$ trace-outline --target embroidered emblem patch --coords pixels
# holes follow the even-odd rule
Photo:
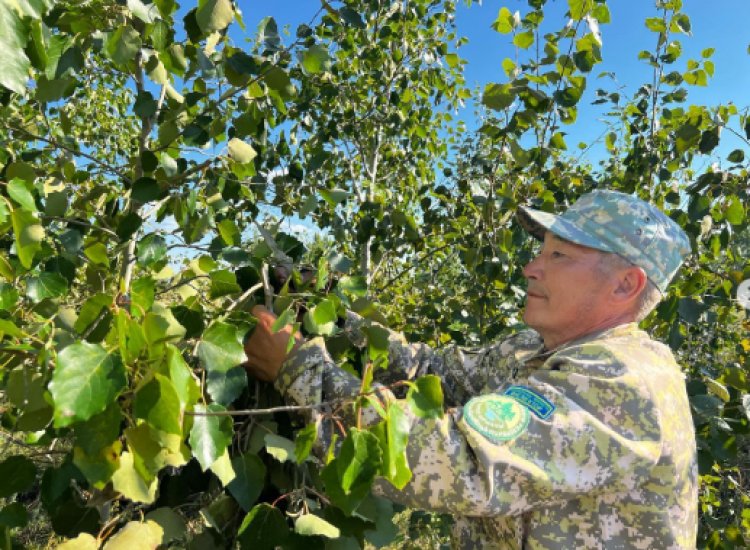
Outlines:
[[[546,420],[550,418],[556,409],[552,402],[542,395],[525,386],[515,385],[509,387],[503,394],[511,397],[526,407],[537,417],[542,420]]]
[[[498,443],[516,438],[520,434],[527,429],[530,418],[529,410],[512,398],[495,394],[490,394],[472,398],[465,406],[463,411],[464,419],[469,426],[493,443]]]

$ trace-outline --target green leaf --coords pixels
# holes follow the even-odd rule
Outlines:
[[[209,296],[210,299],[215,299],[224,296],[241,292],[241,289],[237,282],[235,274],[228,270],[217,270],[211,272],[209,275],[211,283],[210,287]]]
[[[149,481],[145,480],[139,473],[134,465],[134,457],[132,453],[124,451],[120,457],[119,466],[112,476],[112,485],[114,490],[122,494],[122,496],[132,501],[146,504],[150,504],[154,502],[158,485],[158,478],[155,477]],[[138,539],[138,544],[144,544],[144,540]],[[131,543],[135,541],[137,539],[132,539]]]
[[[85,532],[65,541],[56,547],[56,550],[99,550],[99,541],[90,534]]]
[[[127,5],[131,12],[138,18],[145,23],[149,24],[154,22],[159,18],[159,14],[156,5],[154,4],[145,5],[142,0],[127,0]]]
[[[109,265],[109,256],[107,248],[105,244],[97,241],[89,243],[84,249],[84,254],[92,263],[107,266]]]
[[[298,464],[300,464],[306,460],[310,453],[317,438],[318,425],[314,422],[311,422],[297,433],[295,440],[295,448],[294,453]]]
[[[41,249],[41,242],[45,235],[44,229],[34,213],[26,209],[14,208],[11,214],[13,229],[15,237],[16,248],[16,252],[21,263],[26,269],[30,269],[32,265],[35,254]]]
[[[295,89],[288,74],[281,67],[273,66],[264,75],[264,79],[269,88],[279,93],[282,98],[289,98],[294,94]]]
[[[326,466],[320,474],[325,484],[327,493],[335,505],[343,510],[347,515],[351,514],[368,494],[375,477],[382,468],[382,456],[381,445],[376,436],[372,433],[354,428],[350,428],[347,436],[340,448],[339,455]]]
[[[167,507],[162,507],[154,510],[146,514],[145,519],[152,521],[159,525],[163,531],[162,544],[167,544],[173,541],[178,541],[186,537],[187,531],[187,527],[183,518],[171,508]]]
[[[124,432],[128,447],[134,458],[134,465],[141,476],[146,480],[154,479],[163,468],[168,466],[178,468],[185,465],[191,456],[189,450],[183,443],[183,436],[161,432],[152,428],[146,423],[141,423],[134,427],[127,428]]]
[[[313,514],[307,514],[299,517],[295,523],[295,532],[301,535],[310,536],[322,536],[331,539],[337,539],[340,535],[340,530],[329,522]]]
[[[512,14],[508,8],[502,7],[499,11],[498,15],[491,27],[497,32],[501,34],[508,34],[512,32],[515,27],[515,20]]]
[[[510,84],[488,84],[485,88],[482,98],[482,104],[494,110],[502,110],[510,106],[515,101],[515,94],[512,92]]]
[[[28,521],[28,514],[24,505],[19,502],[15,502],[3,507],[0,511],[0,526],[10,529],[22,527],[26,525]]]
[[[118,28],[110,34],[106,46],[106,50],[110,58],[118,65],[124,65],[133,60],[141,47],[141,40],[140,33],[129,25],[125,25]]]
[[[303,321],[304,326],[310,333],[318,335],[328,336],[332,334],[336,331],[336,323],[338,319],[336,311],[336,307],[331,300],[324,299],[305,314]]]
[[[295,444],[290,440],[277,434],[267,433],[264,438],[266,451],[278,461],[283,462],[289,461],[294,462],[296,461],[295,452]]]
[[[589,14],[594,6],[593,0],[568,0],[568,4],[570,16],[573,20],[578,21],[582,19]]]
[[[134,362],[145,348],[147,343],[141,326],[128,315],[126,311],[121,309],[116,313],[116,324],[119,341],[119,349],[123,362],[127,365]]]
[[[716,147],[718,146],[720,140],[718,130],[707,130],[702,133],[700,142],[699,143],[699,149],[701,153],[706,154],[712,151]]]
[[[259,496],[265,484],[266,468],[261,459],[256,455],[249,452],[232,458],[232,465],[236,475],[235,479],[228,484],[227,488],[231,494],[245,511],[249,511]]]
[[[167,433],[182,435],[180,401],[176,391],[171,381],[163,376],[157,374],[135,393],[133,404],[133,413],[136,418],[141,418],[154,428]]]
[[[513,44],[522,49],[526,49],[530,47],[534,42],[534,31],[527,31],[516,34],[513,39]]]
[[[119,459],[122,446],[120,441],[114,441],[111,446],[105,447],[92,454],[88,454],[80,447],[74,447],[73,452],[73,462],[91,485],[99,489],[103,489],[106,484],[111,480],[112,476],[119,466]]]
[[[226,218],[217,223],[217,228],[222,239],[228,246],[238,246],[241,242],[241,234],[236,224],[233,220]]]
[[[200,399],[200,386],[195,376],[186,363],[179,349],[170,344],[167,347],[167,366],[169,375],[180,402],[181,411],[190,410],[195,403]]]
[[[729,203],[725,215],[726,220],[733,225],[742,225],[745,219],[745,214],[741,199],[735,195],[731,195],[729,198]]]
[[[218,478],[221,483],[225,487],[235,479],[236,475],[229,456],[229,449],[227,448],[223,454],[210,466],[210,471]]]
[[[86,454],[93,455],[110,446],[118,439],[123,418],[120,407],[116,403],[112,403],[106,408],[104,412],[95,415],[86,421],[75,425],[74,430],[76,437],[76,445],[82,448]]]
[[[746,394],[742,396],[742,407],[746,416],[749,421],[750,419],[750,394]]]
[[[198,461],[205,472],[226,450],[231,440],[233,433],[232,419],[228,416],[207,416],[200,414],[206,412],[222,412],[226,410],[223,406],[216,404],[206,406],[198,404],[195,408],[195,415],[193,419],[193,426],[191,430],[189,440],[193,455]]]
[[[245,517],[239,529],[238,538],[241,550],[273,550],[277,547],[283,547],[289,538],[289,530],[283,515],[278,509],[266,503],[262,503],[255,506]]]
[[[26,294],[36,303],[48,298],[54,298],[62,296],[66,294],[68,289],[68,285],[67,280],[58,273],[46,272],[42,272],[36,277],[30,277],[27,281]]]
[[[327,69],[330,64],[330,60],[327,49],[323,46],[315,43],[302,53],[302,66],[308,74],[317,74]]]
[[[103,550],[132,550],[136,548],[156,548],[162,544],[163,530],[156,522],[150,520],[145,522],[133,521],[128,522],[124,527],[107,540],[102,549]]]
[[[378,439],[369,432],[358,430],[351,428],[344,442],[337,458],[337,470],[341,484],[341,488],[347,496],[360,490],[365,495],[364,487],[366,486],[368,491],[372,481],[378,470],[379,463],[378,456]]]
[[[242,336],[236,327],[220,322],[215,322],[205,331],[198,347],[198,355],[206,371],[224,372],[243,363],[245,359],[244,349],[242,343]]]
[[[351,295],[355,297],[364,297],[367,293],[367,283],[365,278],[361,276],[345,276],[340,278],[338,283],[337,288],[343,292]]]
[[[222,405],[228,406],[241,395],[243,391],[247,386],[247,375],[245,369],[241,366],[237,366],[225,371],[217,370],[209,371],[206,380],[206,388],[213,401]]]
[[[26,182],[19,178],[13,178],[7,185],[7,191],[9,196],[22,207],[31,212],[36,212],[37,210],[36,204],[34,198],[29,189]]]
[[[23,456],[14,455],[9,457],[0,463],[0,477],[3,481],[0,485],[0,498],[7,498],[17,493],[24,492],[32,486],[36,478],[37,470],[33,462],[29,459]]]
[[[154,305],[155,291],[155,282],[153,278],[149,277],[142,277],[135,280],[132,285],[131,290],[132,313],[134,317],[139,318],[144,316]],[[156,253],[157,257],[161,252],[152,249],[149,254]],[[149,246],[154,246],[158,247],[158,244],[153,243]]]
[[[740,163],[744,161],[745,156],[744,151],[740,149],[736,149],[731,152],[727,157],[730,162],[736,163]]]
[[[246,164],[252,161],[257,155],[257,153],[251,145],[238,138],[231,138],[228,143],[228,149],[230,158],[241,164]]]
[[[652,31],[662,33],[667,31],[666,23],[664,19],[659,17],[650,17],[645,19],[645,24],[648,29]]]
[[[149,177],[141,177],[133,183],[131,191],[131,196],[134,201],[145,204],[146,203],[158,200],[166,196],[166,192],[159,185],[157,181]]]
[[[198,25],[203,33],[207,34],[225,29],[231,22],[234,16],[234,10],[231,0],[200,0],[195,17]]]
[[[152,267],[157,268],[166,259],[167,253],[167,247],[166,240],[161,235],[151,234],[146,236],[137,243],[137,255],[138,263],[145,267]]]
[[[0,35],[0,51],[4,52],[0,57],[0,85],[21,95],[25,92],[30,68],[30,62],[24,51],[27,40],[27,29],[23,22],[10,3],[6,2],[0,2],[0,28],[4,30]]]
[[[67,347],[57,355],[56,365],[49,388],[54,402],[54,422],[56,427],[63,427],[79,421],[84,421],[105,410],[108,405],[114,401],[119,393],[127,385],[125,370],[118,355],[110,353],[101,345],[84,342],[78,342]]]
[[[384,498],[371,495],[365,502],[372,505],[368,508],[374,511],[366,518],[371,522],[375,524],[374,528],[365,530],[366,540],[377,548],[381,548],[390,544],[394,541],[399,534],[399,530],[393,523],[394,506],[392,502]],[[362,510],[358,510],[358,515],[362,513]]]
[[[272,333],[277,333],[285,327],[293,323],[296,317],[295,312],[291,309],[286,309],[276,318],[272,324],[271,329]]]
[[[410,388],[407,394],[406,400],[414,413],[421,418],[442,418],[443,414],[443,393],[440,378],[434,375],[427,375],[418,378]]]
[[[334,206],[346,200],[349,196],[349,192],[343,189],[321,189],[320,192],[321,197],[326,201],[329,205]]]
[[[145,315],[143,322],[143,333],[152,357],[161,357],[165,351],[163,345],[169,341],[178,340],[184,337],[186,331],[184,327],[179,324],[170,310],[157,303],[154,306],[153,310]]]
[[[18,301],[19,295],[14,286],[6,283],[0,283],[0,310],[4,310],[9,311],[13,309]]]
[[[74,324],[74,329],[79,335],[87,334],[86,339],[90,342],[97,342],[103,340],[107,333],[112,319],[112,314],[109,308],[112,306],[112,302],[113,296],[101,293],[92,296],[85,301]]]
[[[381,473],[398,489],[402,489],[411,478],[412,473],[409,467],[406,455],[406,450],[410,428],[409,418],[398,403],[393,401],[388,404],[386,420],[377,426],[384,426],[380,436],[383,449],[383,466]]]
[[[704,381],[710,394],[714,395],[722,400],[723,402],[728,403],[731,399],[728,389],[724,385],[717,381],[709,378],[706,378]]]
[[[339,13],[347,24],[353,27],[361,29],[367,28],[366,27],[365,23],[359,13],[353,9],[348,7],[344,7],[339,10]]]

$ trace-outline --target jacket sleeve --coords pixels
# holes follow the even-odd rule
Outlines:
[[[453,405],[460,403],[483,388],[491,371],[489,365],[493,363],[495,370],[500,363],[496,358],[500,351],[500,343],[474,349],[463,348],[456,346],[449,346],[439,349],[434,349],[422,343],[408,343],[403,335],[386,328],[379,324],[365,319],[353,312],[348,312],[343,332],[356,347],[363,347],[367,344],[366,327],[374,325],[388,332],[389,361],[388,368],[383,370],[379,369],[374,373],[374,379],[382,384],[387,385],[400,380],[411,379],[429,374],[435,374],[442,379],[446,403]],[[495,371],[495,376],[501,375]]]
[[[392,500],[409,506],[470,516],[518,515],[528,510],[603,491],[626,490],[643,482],[659,458],[661,451],[659,417],[645,386],[625,371],[614,368],[592,369],[591,359],[559,358],[554,370],[539,370],[524,387],[553,408],[528,407],[506,395],[488,394],[496,409],[483,418],[488,409],[480,406],[487,395],[468,400],[464,406],[448,411],[442,419],[421,419],[412,414],[403,403],[411,425],[407,456],[414,476],[403,490],[397,490],[384,480],[376,481],[376,491]],[[284,366],[276,387],[297,404],[313,404],[357,395],[360,381],[335,366],[320,339],[304,345]],[[497,419],[512,421],[507,429],[497,429]],[[378,417],[372,413],[364,422],[376,422]],[[602,355],[596,362],[616,361]],[[382,397],[390,398],[386,389]]]

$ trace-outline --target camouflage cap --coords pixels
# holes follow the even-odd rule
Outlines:
[[[547,230],[568,241],[599,250],[617,254],[643,269],[648,277],[663,293],[684,259],[691,251],[689,239],[680,226],[654,206],[633,196],[613,191],[595,191],[581,196],[562,216],[524,207],[519,207],[518,218],[521,225],[535,237],[541,239]]]

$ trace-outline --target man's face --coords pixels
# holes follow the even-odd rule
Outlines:
[[[524,274],[528,281],[527,298],[523,321],[542,335],[548,350],[561,344],[598,330],[608,317],[608,297],[613,288],[612,280],[598,268],[602,252],[565,241],[546,231],[541,253],[524,268]]]

